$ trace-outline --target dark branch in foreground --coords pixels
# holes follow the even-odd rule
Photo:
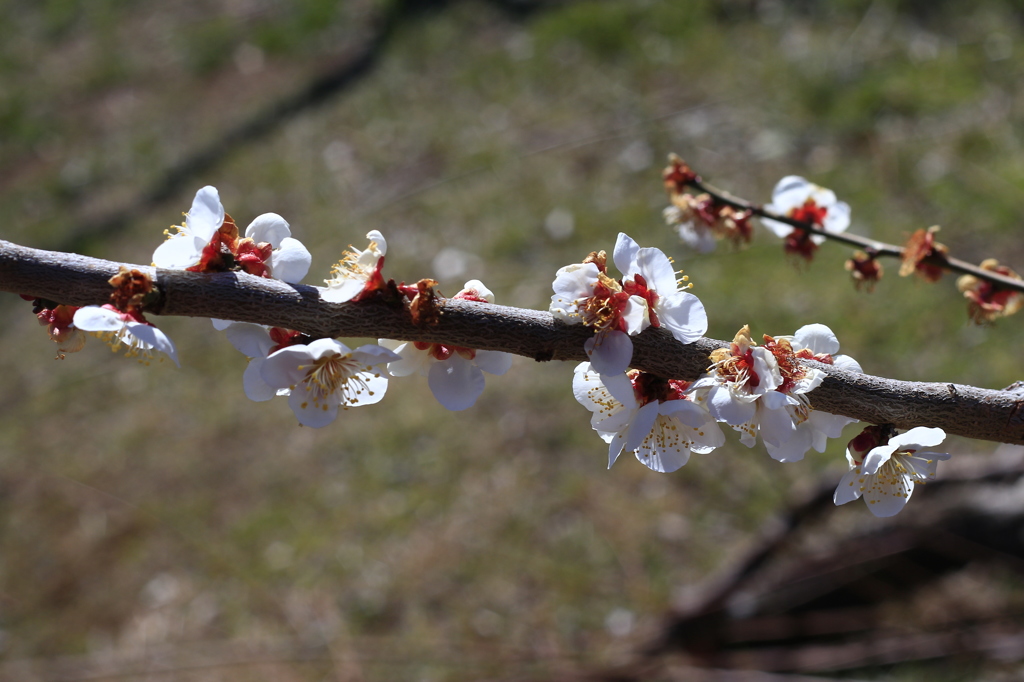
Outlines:
[[[505,351],[539,360],[586,360],[583,345],[593,332],[580,325],[565,325],[545,312],[450,299],[441,301],[441,320],[433,326],[415,326],[407,310],[374,299],[359,303],[333,304],[322,301],[317,286],[294,285],[240,273],[203,274],[120,263],[71,254],[33,249],[0,240],[0,291],[31,295],[71,305],[95,305],[107,303],[112,289],[107,281],[124,265],[150,273],[160,291],[159,299],[146,310],[155,314],[229,319],[295,329],[315,337],[368,337],[444,343],[473,348]],[[946,383],[907,382],[843,371],[828,365],[815,364],[829,375],[810,396],[814,408],[876,424],[889,423],[904,429],[920,426],[940,427],[953,435],[1024,445],[1024,391],[987,389]],[[706,338],[689,345],[679,344],[665,329],[649,329],[634,339],[633,367],[665,377],[694,380],[707,368],[711,351],[727,343]]]

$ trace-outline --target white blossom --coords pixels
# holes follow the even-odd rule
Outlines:
[[[429,386],[436,399],[449,410],[460,411],[473,406],[483,391],[485,385],[484,372],[496,375],[504,375],[511,366],[513,355],[504,352],[470,349],[448,344],[420,342],[407,342],[385,339],[380,339],[380,345],[395,352],[401,358],[387,364],[387,372],[394,377],[402,377],[417,373],[427,377]],[[489,303],[494,303],[494,294],[478,280],[470,280],[454,298]]]
[[[319,339],[308,344],[291,345],[271,354],[262,365],[261,375],[266,384],[276,389],[290,389],[289,403],[301,424],[317,428],[327,425],[336,418],[338,409],[377,403],[384,397],[388,380],[374,366],[401,359],[394,353],[375,344],[364,345],[354,350],[332,339]]]
[[[705,408],[690,399],[686,393],[688,382],[669,381],[636,370],[616,375],[603,375],[595,371],[590,363],[584,362],[576,367],[572,389],[577,400],[592,413],[591,425],[602,439],[609,444],[609,468],[623,451],[633,452],[639,461],[652,470],[665,473],[674,471],[686,464],[692,452],[706,453],[724,444],[724,434]]]
[[[126,348],[126,354],[130,357],[138,357],[147,365],[153,358],[152,351],[156,350],[167,355],[180,367],[174,344],[166,334],[145,320],[141,313],[124,313],[109,305],[101,306],[85,306],[76,311],[73,318],[74,327],[92,333],[107,342],[116,353],[123,344]]]
[[[902,434],[889,438],[887,443],[871,448],[861,462],[856,457],[860,452],[851,452],[854,448],[847,448],[847,458],[850,469],[842,478],[834,494],[834,504],[839,505],[863,497],[871,513],[879,517],[893,516],[901,511],[913,493],[915,484],[933,480],[936,474],[937,462],[949,459],[951,454],[930,451],[945,439],[944,430],[937,428],[916,427]],[[858,439],[850,442],[853,447]]]

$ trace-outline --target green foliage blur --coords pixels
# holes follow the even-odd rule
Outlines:
[[[197,647],[272,640],[292,653],[253,659],[244,679],[467,680],[497,674],[554,672],[619,662],[654,633],[664,611],[752,543],[760,526],[825,475],[841,475],[844,441],[800,464],[782,465],[736,441],[668,476],[651,473],[628,457],[606,472],[606,449],[569,393],[572,364],[540,366],[521,357],[506,377],[492,377],[476,408],[453,414],[436,405],[421,377],[397,382],[379,406],[348,411],[321,431],[299,427],[284,401],[254,404],[241,391],[245,360],[206,320],[156,319],[177,343],[183,367],[137,365],[94,340],[61,362],[23,300],[3,297],[0,412],[0,640],[0,668],[30,659],[24,680],[61,656],[86,661],[158,647],[185,661]],[[408,281],[435,276],[448,296],[480,277],[504,304],[546,309],[555,269],[613,244],[619,230],[668,252],[690,277],[709,314],[711,337],[728,340],[745,323],[757,334],[785,335],[812,321],[827,324],[869,373],[909,380],[960,382],[999,389],[1021,378],[1022,317],[971,327],[952,276],[935,285],[898,277],[892,261],[874,293],[857,292],[842,267],[849,251],[827,243],[810,265],[794,265],[766,230],[743,252],[689,253],[663,221],[660,171],[669,152],[677,152],[715,185],[766,204],[777,179],[796,173],[832,189],[853,207],[852,231],[898,244],[917,228],[937,224],[953,255],[976,262],[991,256],[1024,272],[1019,216],[1024,208],[1024,55],[1019,2],[872,2],[632,2],[566,2],[521,20],[482,0],[452,3],[401,27],[370,76],[330,102],[283,122],[271,135],[237,149],[169,201],[147,206],[123,229],[88,237],[87,255],[145,263],[202,185],[214,184],[239,226],[270,210],[282,214],[315,257],[307,283],[319,284],[346,247],[378,228],[389,240],[386,276]],[[246,0],[156,2],[9,1],[0,8],[0,237],[28,246],[61,249],[86,225],[118,210],[159,182],[166,170],[360,49],[389,3],[378,1],[269,3]],[[986,455],[993,444],[952,440],[957,456]],[[858,504],[838,511],[864,526],[882,524]],[[223,679],[215,666],[188,679]]]

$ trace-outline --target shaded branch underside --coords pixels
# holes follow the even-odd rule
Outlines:
[[[0,239],[0,291],[30,295],[70,305],[98,305],[108,302],[111,291],[108,281],[123,264],[150,273],[161,292],[159,300],[146,311],[161,315],[221,318],[294,329],[315,337],[367,337],[443,343],[478,349],[504,351],[540,360],[587,360],[582,344],[594,333],[584,326],[563,324],[545,312],[452,299],[441,300],[441,319],[435,326],[414,326],[408,311],[373,300],[356,303],[334,304],[321,301],[317,286],[295,285],[240,273],[201,274],[120,263],[71,254],[27,248]],[[814,363],[828,374],[821,386],[809,395],[814,408],[872,423],[890,423],[903,430],[917,426],[939,427],[954,435],[1024,445],[1024,392],[986,389],[949,383],[908,382],[842,371],[831,366]],[[710,351],[728,344],[707,338],[684,346],[663,329],[649,329],[634,338],[633,367],[665,377],[694,380],[708,368]]]

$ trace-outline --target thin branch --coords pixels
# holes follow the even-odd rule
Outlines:
[[[904,252],[903,247],[845,232],[841,233],[824,230],[808,222],[798,220],[767,210],[761,205],[736,197],[705,182],[699,176],[685,183],[700,192],[708,194],[717,202],[739,210],[747,210],[757,217],[770,219],[822,237],[864,250],[873,257],[892,257],[902,259]],[[926,257],[922,262],[954,272],[970,275],[997,285],[1001,288],[1024,292],[1024,281],[999,274],[962,260],[939,254]]]
[[[478,349],[504,351],[540,360],[587,360],[583,345],[593,332],[586,327],[561,323],[545,312],[452,299],[440,300],[441,317],[437,325],[416,326],[407,310],[378,300],[340,304],[324,303],[316,286],[296,285],[240,273],[203,274],[120,263],[71,254],[33,249],[0,240],[0,291],[24,294],[72,305],[106,304],[112,291],[108,281],[124,265],[149,273],[160,290],[159,299],[146,310],[155,314],[228,319],[294,329],[315,337],[367,337],[443,343]],[[814,364],[828,375],[820,387],[808,395],[814,408],[872,423],[889,423],[905,429],[917,426],[941,427],[947,432],[968,437],[1024,445],[1024,393],[945,383],[906,382],[844,371],[829,365]],[[707,338],[686,346],[678,342],[665,330],[651,328],[634,338],[633,367],[665,377],[694,381],[708,368],[710,352],[728,344]]]

